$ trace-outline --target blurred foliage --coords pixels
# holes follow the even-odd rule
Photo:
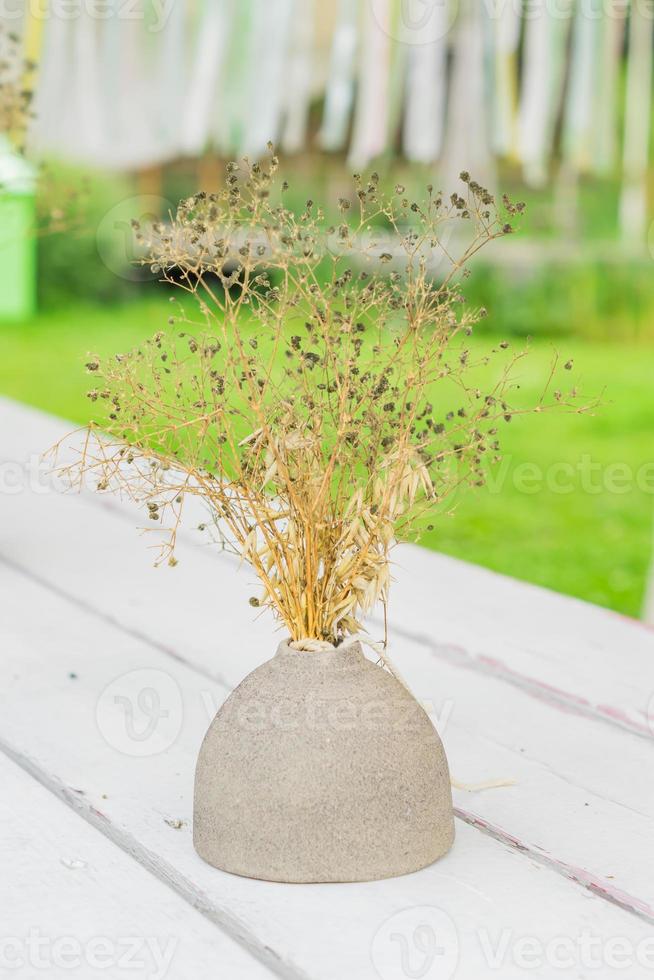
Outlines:
[[[654,283],[650,253],[622,253],[616,237],[618,185],[587,180],[566,188],[561,180],[554,190],[526,191],[509,167],[500,179],[513,198],[524,197],[528,209],[518,236],[495,246],[497,260],[475,265],[465,291],[471,302],[489,309],[486,329],[522,336],[571,335],[609,339],[654,340]],[[141,217],[141,199],[135,178],[92,174],[75,168],[47,164],[39,191],[39,296],[42,307],[51,308],[76,300],[114,302],[138,296],[143,275],[130,264],[131,257],[120,228],[128,229],[130,218]],[[284,203],[300,213],[310,195],[337,202],[340,196],[353,196],[350,169],[338,158],[300,156],[288,161],[291,177]],[[222,163],[200,172],[196,161],[184,161],[163,171],[160,192],[162,217],[169,205],[198,190],[201,182],[214,191],[221,184]],[[381,162],[379,168],[382,179],[405,182],[407,197],[420,196],[431,177],[428,168]]]
[[[505,265],[481,265],[476,267],[466,287],[466,293],[470,301],[487,307],[489,314],[484,325],[487,330],[522,336],[555,336],[572,335],[603,340],[654,340],[654,281],[652,264],[641,259],[621,262],[583,260],[570,265],[548,262],[517,270]]]
[[[76,299],[112,303],[135,295],[135,284],[129,278],[129,259],[116,236],[111,234],[111,226],[119,217],[121,202],[129,211],[129,202],[134,194],[133,182],[129,178],[94,174],[68,166],[48,162],[43,168],[38,187],[37,204],[39,218],[38,239],[38,279],[39,303],[47,309],[67,304]],[[124,219],[129,222],[130,214],[125,214]]]

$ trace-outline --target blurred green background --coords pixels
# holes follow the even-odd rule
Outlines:
[[[398,106],[412,83],[406,67],[420,47],[409,38],[385,37],[390,87],[377,98],[363,76],[376,65],[366,61],[366,41],[378,27],[361,13],[359,82],[350,77],[353,144],[359,119],[384,108],[387,145],[367,152],[384,185],[406,184],[408,195],[432,180],[449,192],[460,169],[472,170],[470,134],[490,119],[493,150],[493,189],[528,203],[519,233],[495,244],[491,252],[475,263],[464,290],[469,302],[489,309],[474,342],[481,349],[501,337],[521,346],[529,337],[533,355],[520,367],[524,393],[540,393],[555,349],[574,361],[574,381],[587,395],[603,395],[600,407],[588,416],[553,414],[516,419],[503,437],[504,462],[493,470],[488,487],[463,494],[421,543],[493,569],[636,616],[642,615],[651,551],[654,480],[654,288],[650,230],[652,169],[648,163],[652,108],[651,21],[639,25],[623,12],[621,24],[586,20],[578,12],[557,41],[569,60],[569,72],[557,85],[542,179],[526,179],[528,159],[509,133],[497,149],[496,116],[484,109],[491,90],[479,71],[468,69],[469,87],[457,96],[457,58],[463,66],[477,7],[462,2],[460,19],[444,42],[451,62],[450,99],[459,98],[458,115],[449,115],[445,146],[456,165],[454,169],[416,161]],[[109,175],[101,167],[63,162],[77,135],[77,105],[61,107],[63,129],[50,125],[50,148],[41,140],[37,201],[38,313],[0,326],[0,392],[80,424],[88,420],[87,377],[83,368],[87,353],[110,354],[133,345],[167,324],[169,289],[131,265],[130,219],[164,213],[185,195],[222,186],[227,149],[266,106],[265,86],[248,102],[244,73],[213,83],[227,92],[218,103],[231,118],[229,137],[203,139],[198,153],[173,147],[161,161],[115,165]],[[334,203],[351,189],[347,146],[327,154],[323,122],[335,69],[330,53],[339,17],[350,17],[348,4],[327,3],[314,9],[321,25],[314,60],[321,77],[305,95],[304,131],[299,145],[282,156],[282,171],[291,184],[288,200],[300,209],[307,198]],[[555,60],[533,67],[527,26],[517,16],[513,25],[493,24],[497,59],[515,79],[500,96],[518,119],[517,87],[533,69],[547,91],[553,93]],[[163,81],[150,77],[156,94],[164,84],[169,102],[154,99],[174,134],[187,121],[169,114],[177,77],[170,68]],[[593,163],[609,112],[612,162]],[[603,88],[607,63],[592,57],[594,43],[613,67],[611,92]],[[587,101],[587,117],[567,113],[568,91],[577,110]],[[137,133],[148,113],[131,122]]]

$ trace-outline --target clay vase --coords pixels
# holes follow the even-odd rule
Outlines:
[[[194,845],[201,858],[219,869],[248,877],[283,882],[342,882],[378,879],[410,873],[430,864],[447,852],[455,839],[449,769],[441,741],[425,710],[391,674],[366,658],[359,643],[317,652],[298,652],[282,641],[275,656],[247,676],[219,710],[203,741],[196,769],[194,809]]]

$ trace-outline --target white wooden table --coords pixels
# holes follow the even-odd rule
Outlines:
[[[470,784],[513,778],[514,785],[474,792],[456,790],[457,838],[453,851],[434,866],[414,875],[378,883],[300,886],[257,882],[217,872],[196,857],[191,840],[193,771],[200,740],[216,707],[248,671],[273,654],[277,640],[267,619],[251,620],[251,575],[184,532],[177,569],[155,569],[132,512],[105,496],[59,494],[38,471],[37,455],[70,426],[9,401],[0,401],[0,593],[2,597],[0,709],[0,977],[123,977],[321,980],[482,979],[486,977],[650,977],[654,963],[654,632],[618,615],[413,547],[398,550],[391,610],[392,655],[419,698],[432,704],[456,780]]]

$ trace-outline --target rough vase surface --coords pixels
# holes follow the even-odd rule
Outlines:
[[[196,771],[194,810],[194,846],[201,857],[215,867],[244,876],[284,882],[344,882],[386,878],[418,870],[446,854],[454,840],[454,826],[449,771],[442,743],[426,712],[390,673],[365,658],[359,643],[320,652],[298,652],[283,641],[274,657],[247,676],[229,697],[212,722],[201,747]]]

